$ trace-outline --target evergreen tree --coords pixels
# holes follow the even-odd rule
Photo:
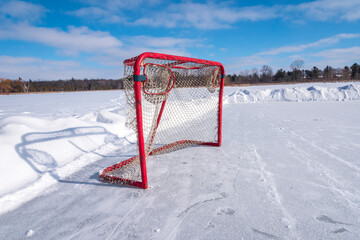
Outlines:
[[[355,63],[351,66],[351,75],[352,79],[359,79],[360,75],[360,68],[359,64]]]
[[[349,67],[347,66],[345,66],[343,70],[342,77],[344,80],[349,80],[351,77],[351,72]]]
[[[282,70],[284,69],[280,69],[275,73],[274,78],[274,80],[280,82],[286,81],[287,75],[286,71]]]
[[[320,69],[315,66],[311,69],[312,75],[312,79],[318,79],[320,75],[321,71]]]
[[[324,78],[327,79],[333,79],[334,73],[334,69],[330,66],[326,66],[324,70]]]

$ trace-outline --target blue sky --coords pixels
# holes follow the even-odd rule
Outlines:
[[[335,68],[360,62],[360,0],[272,1],[172,1],[150,0],[52,0],[14,1],[0,0],[0,77],[30,79],[34,80],[43,79],[47,80],[77,78],[120,78],[123,73],[122,63],[124,59],[135,56],[145,51],[151,51],[221,61],[224,65],[227,73],[238,73],[247,69],[259,68],[265,64],[271,66],[275,72],[279,67],[288,70],[292,61],[299,59],[304,60],[304,68],[315,66],[323,69],[327,64]]]

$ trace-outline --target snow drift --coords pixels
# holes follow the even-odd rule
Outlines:
[[[288,101],[293,102],[316,101],[339,101],[360,100],[360,85],[351,84],[335,88],[329,87],[314,86],[306,87],[284,88],[273,89],[275,90],[267,89],[261,90],[241,89],[236,91],[231,94],[224,97],[224,104],[237,103],[253,103],[276,102]]]

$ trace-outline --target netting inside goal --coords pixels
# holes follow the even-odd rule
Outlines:
[[[151,58],[146,58],[141,65],[141,74],[146,75],[146,81],[142,83],[141,96],[142,114],[143,132],[146,156],[165,153],[181,149],[193,145],[206,145],[217,144],[218,140],[219,110],[219,101],[220,67],[211,65],[201,64],[190,62],[170,60],[163,60]],[[141,182],[140,158],[136,156],[104,170],[100,177],[104,180],[112,182],[126,183]],[[134,68],[133,64],[129,63],[124,66],[124,86],[126,95],[127,107],[127,116],[126,125],[138,134],[137,130],[137,126],[134,85]]]

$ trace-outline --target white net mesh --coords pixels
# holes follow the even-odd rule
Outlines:
[[[141,73],[146,75],[146,81],[142,86],[141,100],[142,99],[143,132],[146,156],[164,153],[177,150],[192,145],[218,142],[218,120],[220,69],[218,66],[205,65],[189,62],[184,62],[146,58],[142,64]],[[106,175],[116,178],[105,179],[114,182],[122,182],[141,181],[141,174],[139,157],[135,157],[111,167]],[[124,82],[127,104],[127,118],[126,122],[127,126],[137,132],[137,126],[133,75],[134,70],[132,65],[125,65]]]

